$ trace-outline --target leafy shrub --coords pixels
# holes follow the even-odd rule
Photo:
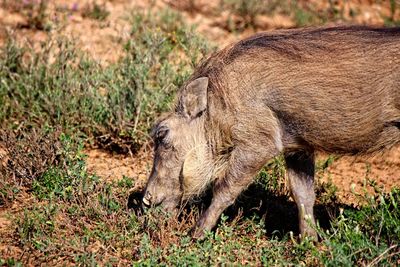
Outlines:
[[[0,157],[0,207],[12,201],[15,193],[19,193],[19,186],[30,187],[35,180],[40,178],[53,166],[58,165],[62,165],[61,144],[59,140],[60,130],[50,130],[43,132],[32,129],[28,131],[20,131],[16,133],[12,131],[0,131],[0,143],[2,147]]]
[[[2,131],[0,137],[0,142],[2,142],[5,148],[4,157],[5,162],[0,168],[1,175],[12,177],[17,180],[21,184],[28,184],[35,179],[43,175],[51,165],[58,164],[60,152],[59,131],[50,131],[47,133],[40,133],[33,129],[29,132],[21,132],[18,135],[10,131]]]

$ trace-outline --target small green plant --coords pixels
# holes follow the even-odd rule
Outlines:
[[[316,16],[310,12],[300,8],[296,8],[294,12],[294,18],[296,26],[301,27],[307,26],[315,24]]]
[[[0,134],[0,140],[4,145],[5,148],[4,155],[7,159],[5,163],[0,168],[1,175],[6,176],[11,176],[18,180],[22,184],[28,184],[44,174],[51,166],[59,161],[60,145],[58,139],[60,134],[60,130],[50,130],[41,132],[33,129],[30,131],[20,131],[20,133],[16,134],[12,131],[2,131]]]
[[[14,258],[10,258],[4,259],[0,258],[0,265],[3,266],[9,266],[22,267],[23,265],[20,261]]]
[[[32,3],[31,3],[27,5],[27,10],[26,14],[28,19],[27,24],[30,28],[34,28],[40,30],[45,30],[47,31],[51,29],[51,26],[48,13],[48,0],[40,0],[38,4]]]
[[[399,20],[397,15],[398,11],[398,1],[394,0],[390,0],[390,16],[383,16],[384,22],[386,26],[399,26],[400,24],[400,18]]]
[[[390,0],[390,18],[393,22],[395,19],[395,17],[397,9],[397,4],[398,4],[396,0]]]
[[[50,243],[48,238],[51,237],[55,230],[54,217],[57,213],[57,209],[55,205],[51,203],[48,205],[41,207],[35,207],[30,210],[26,208],[21,218],[18,218],[16,224],[18,225],[17,230],[20,238],[20,242],[25,245],[30,244],[36,249],[41,250],[45,250]]]
[[[0,142],[2,145],[2,150],[0,156],[0,207],[10,203],[14,197],[20,190],[20,186],[25,186],[29,187],[53,166],[59,164],[61,160],[60,155],[60,144],[58,139],[60,134],[60,130],[54,130],[50,129],[44,130],[38,130],[32,129],[28,131],[21,130],[21,131],[4,130],[0,131]]]
[[[62,149],[59,153],[60,160],[49,168],[39,177],[34,180],[32,184],[32,188],[33,192],[39,200],[46,199],[52,199],[54,197],[70,201],[74,199],[78,194],[82,196],[88,193],[88,191],[92,190],[94,182],[98,179],[96,176],[87,174],[85,171],[85,156],[82,151],[83,149],[83,145],[72,140],[70,136],[63,134],[60,137],[60,142]]]
[[[260,171],[256,179],[257,183],[260,183],[266,190],[270,190],[276,194],[281,195],[288,195],[288,189],[285,182],[285,175],[286,171],[285,162],[283,156],[281,156],[273,159]]]
[[[94,1],[88,4],[84,7],[82,12],[82,16],[85,17],[96,20],[102,21],[106,20],[110,13],[106,8],[105,2],[101,4],[100,4],[96,1]]]

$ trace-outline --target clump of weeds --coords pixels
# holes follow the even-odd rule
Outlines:
[[[101,21],[102,21],[106,20],[110,13],[107,9],[106,6],[105,2],[101,3],[98,3],[98,1],[92,1],[84,6],[81,13],[82,13],[82,16],[85,17],[96,20]]]
[[[0,133],[0,143],[2,147],[0,157],[0,206],[4,205],[14,198],[14,194],[18,192],[20,187],[30,187],[54,165],[58,165],[62,166],[62,158],[60,138],[61,130],[54,130],[50,129],[42,131],[40,130],[32,129],[28,131],[22,131],[2,130]]]

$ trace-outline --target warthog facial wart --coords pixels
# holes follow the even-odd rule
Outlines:
[[[201,237],[205,231],[213,228],[222,212],[251,184],[254,176],[270,159],[282,153],[285,159],[291,192],[298,207],[300,234],[315,237],[313,208],[315,199],[314,187],[315,151],[323,151],[328,153],[357,155],[373,153],[397,144],[400,140],[400,28],[376,28],[354,26],[314,28],[276,31],[258,34],[216,52],[202,62],[178,92],[176,108],[157,122],[152,131],[154,142],[154,161],[143,199],[145,205],[160,205],[168,210],[175,211],[182,202],[200,194],[212,185],[213,197],[211,204],[198,220],[193,237]]]

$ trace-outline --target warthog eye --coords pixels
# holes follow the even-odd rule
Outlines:
[[[168,134],[169,130],[167,127],[160,127],[162,128],[158,129],[155,135],[155,141],[158,143],[163,143],[165,139],[165,138]]]

